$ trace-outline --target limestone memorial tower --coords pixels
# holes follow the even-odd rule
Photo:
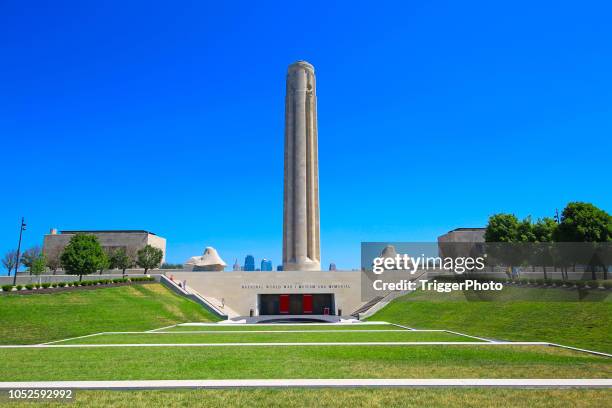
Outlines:
[[[321,271],[320,256],[319,205],[318,176],[316,89],[314,67],[306,61],[299,61],[289,66],[286,81],[285,120],[284,189],[283,254],[283,270],[294,271]]]

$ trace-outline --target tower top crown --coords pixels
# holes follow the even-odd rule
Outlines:
[[[299,60],[290,65],[288,69],[291,70],[297,68],[305,69],[314,72],[314,66],[308,62],[303,60]]]

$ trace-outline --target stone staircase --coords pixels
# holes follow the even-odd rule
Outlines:
[[[206,299],[194,290],[188,287],[184,288],[180,287],[177,283],[163,275],[159,275],[160,277],[160,283],[180,295],[188,298],[192,300],[201,305],[209,311],[223,320],[228,320],[228,313],[221,308]]]
[[[377,296],[366,303],[359,308],[350,315],[358,319],[360,314],[365,313],[372,307],[381,301],[384,297],[380,296]]]

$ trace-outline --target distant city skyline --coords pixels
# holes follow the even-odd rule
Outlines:
[[[251,255],[247,255],[245,258],[243,268],[244,271],[255,271],[255,261],[253,256]]]
[[[167,262],[180,263],[211,245],[228,262],[251,254],[282,262],[284,100],[286,67],[296,60],[309,60],[317,70],[321,259],[324,268],[333,262],[339,270],[359,268],[361,241],[400,241],[429,242],[457,227],[484,227],[489,216],[502,211],[535,218],[551,216],[571,201],[587,201],[611,212],[610,170],[599,158],[612,149],[612,75],[610,4],[561,4],[557,2],[514,2],[510,8],[493,3],[469,4],[386,4],[313,2],[306,12],[302,4],[200,3],[168,7],[148,5],[146,20],[138,3],[56,5],[36,14],[16,3],[2,4],[0,35],[3,40],[3,87],[0,102],[0,132],[5,153],[0,178],[6,188],[0,204],[0,255],[16,248],[22,215],[28,224],[21,248],[40,245],[49,229],[146,229],[167,238]]]
[[[272,261],[264,258],[264,259],[261,260],[261,264],[260,269],[262,271],[271,271],[273,270],[273,266]]]

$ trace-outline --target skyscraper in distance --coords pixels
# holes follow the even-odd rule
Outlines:
[[[273,269],[272,261],[265,258],[263,258],[261,262],[261,271],[272,271]]]
[[[254,258],[252,255],[248,255],[245,257],[245,261],[243,270],[246,271],[255,271],[255,263]]]

